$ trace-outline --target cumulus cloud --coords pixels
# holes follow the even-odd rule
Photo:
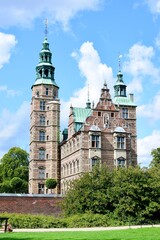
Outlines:
[[[147,0],[145,1],[148,6],[150,10],[153,14],[159,14],[160,12],[160,0]]]
[[[81,11],[88,10],[94,11],[99,9],[103,0],[67,0],[49,0],[45,1],[33,0],[22,1],[12,0],[4,0],[6,1],[1,1],[0,16],[0,26],[2,27],[15,26],[30,27],[34,19],[44,16],[49,18],[53,23],[58,22],[62,24],[64,28],[67,28],[70,20],[75,17],[76,14]]]
[[[84,86],[80,89],[76,90],[71,98],[66,102],[61,102],[62,104],[61,110],[62,112],[61,117],[62,115],[62,123],[63,125],[66,121],[66,117],[64,119],[63,116],[69,116],[68,115],[69,107],[72,105],[76,107],[85,107],[86,105],[87,100],[88,96],[88,90],[89,88],[90,102],[94,101],[95,105],[97,103],[100,95],[100,90],[102,87],[105,80],[107,83],[109,88],[111,89],[113,85],[114,81],[113,77],[112,68],[108,67],[107,65],[102,63],[97,51],[94,47],[92,42],[84,42],[81,46],[79,50],[75,51],[70,55],[77,61],[81,76],[84,78]]]
[[[10,34],[7,34],[0,32],[0,68],[2,68],[4,64],[8,63],[10,59],[11,55],[11,53],[13,49],[17,43],[15,36]]]
[[[23,102],[17,111],[13,113],[11,112],[7,109],[3,109],[3,110],[0,114],[0,123],[1,127],[0,132],[0,157],[2,157],[11,147],[15,146],[19,146],[23,148],[24,149],[28,150],[29,142],[29,122],[30,104],[27,102]]]
[[[149,118],[152,122],[155,121],[160,120],[160,115],[158,110],[160,109],[160,92],[158,92],[153,99],[149,104],[139,106],[137,109],[137,113],[138,117],[143,117],[141,116]]]
[[[160,70],[153,65],[152,58],[154,57],[155,53],[153,47],[148,47],[139,43],[135,43],[129,50],[129,52],[127,55],[127,61],[124,62],[123,70],[130,75],[132,75],[132,80],[130,84],[128,85],[128,89],[133,92],[141,93],[143,91],[143,87],[142,85],[144,78],[145,80],[147,76],[148,77],[155,83],[159,83],[160,81]]]
[[[151,151],[154,149],[159,147],[160,137],[160,131],[154,130],[151,135],[147,136],[143,137],[145,138],[138,139],[137,144],[138,150],[137,148],[138,154],[138,161],[140,165],[144,166],[148,166],[150,163],[152,159],[151,155]]]

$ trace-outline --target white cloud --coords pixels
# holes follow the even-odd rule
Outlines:
[[[6,96],[12,96],[13,97],[20,94],[20,92],[12,89],[8,89],[8,87],[6,86],[0,86],[0,92],[4,92],[8,95]]]
[[[19,109],[18,108],[17,112],[12,113],[7,109],[5,109],[1,112],[0,117],[0,123],[1,127],[0,132],[0,157],[2,157],[11,147],[15,146],[19,146],[23,148],[24,149],[28,149],[29,142],[29,122],[30,104],[27,102],[23,102]]]
[[[151,151],[156,148],[159,147],[160,139],[160,131],[158,131],[154,130],[150,136],[145,136],[144,138],[138,139],[137,143],[138,149],[137,148],[138,156],[138,161],[140,165],[144,166],[148,166],[150,163],[152,159],[151,155]]]
[[[14,35],[9,34],[5,34],[1,32],[0,33],[0,68],[2,68],[4,64],[9,62],[11,56],[11,52],[17,43],[17,42]]]
[[[159,14],[160,12],[160,0],[146,0],[146,2],[151,12],[155,14]]]
[[[89,10],[94,11],[99,9],[103,0],[67,0],[49,0],[45,1],[33,0],[22,1],[12,0],[4,0],[6,1],[1,1],[0,16],[0,27],[17,26],[29,27],[32,25],[32,21],[40,17],[48,17],[51,22],[56,23],[54,22],[59,22],[64,26],[62,27],[67,28],[70,20],[75,17],[76,14],[81,11]]]
[[[160,49],[160,33],[159,33],[155,40],[155,44],[158,49]]]
[[[105,64],[102,63],[97,51],[95,50],[92,42],[84,42],[78,51],[72,53],[72,57],[74,57],[78,63],[79,69],[81,74],[84,78],[85,80],[83,88],[80,89],[75,91],[72,97],[66,102],[62,102],[62,109],[61,107],[62,115],[61,113],[62,119],[62,123],[63,125],[66,121],[66,116],[68,116],[69,110],[70,105],[73,105],[73,107],[85,107],[86,105],[88,94],[88,85],[89,87],[90,102],[94,101],[95,105],[98,101],[100,96],[100,90],[102,87],[105,81],[107,82],[108,88],[112,89],[113,83],[114,81],[113,76],[112,69]],[[67,111],[68,108],[68,113]]]
[[[137,112],[138,117],[144,116],[142,117],[147,117],[153,122],[159,120],[160,120],[160,116],[159,112],[160,106],[160,92],[158,92],[153,99],[153,101],[148,104],[139,106],[138,105]]]
[[[160,81],[160,70],[153,65],[152,58],[153,58],[155,53],[153,47],[148,47],[144,45],[137,43],[138,44],[134,44],[129,50],[129,52],[127,55],[128,60],[124,62],[123,70],[127,73],[131,75],[132,75],[133,80],[132,81],[129,85],[128,83],[128,90],[131,91],[141,93],[143,89],[143,85],[142,84],[144,79],[145,81],[147,76],[148,77],[153,80],[151,81],[154,83],[159,83]]]

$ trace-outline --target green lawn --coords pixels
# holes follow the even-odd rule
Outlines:
[[[160,240],[160,228],[141,228],[137,229],[117,230],[97,231],[88,231],[82,232],[84,231],[70,232],[46,232],[38,233],[34,232],[30,233],[30,232],[17,233],[11,232],[13,233],[1,233],[0,235],[0,239],[7,240],[9,239],[14,240],[25,240],[23,239],[30,240]]]

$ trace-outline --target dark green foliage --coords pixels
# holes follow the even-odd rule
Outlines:
[[[131,168],[133,167],[127,169],[123,168],[116,170],[111,171],[104,166],[100,167],[97,166],[91,173],[86,173],[79,179],[73,182],[72,187],[68,192],[65,197],[63,205],[66,216],[69,216],[75,214],[80,214],[84,213],[89,212],[96,214],[98,213],[107,215],[110,219],[118,221],[120,223],[126,223],[133,222],[136,224],[154,222],[158,222],[160,218],[160,169],[156,168],[152,168],[145,171],[139,168]]]
[[[12,193],[16,192],[21,193],[19,192],[25,193],[23,192],[27,193],[28,189],[28,174],[29,172],[28,167],[29,163],[28,158],[28,153],[20,148],[16,147],[12,147],[8,152],[8,153],[3,156],[1,160],[0,169],[0,178],[1,182],[0,187],[0,192]]]
[[[159,167],[160,169],[160,148],[156,148],[158,149],[153,149],[151,153],[151,154],[153,158],[150,165],[151,166]]]
[[[46,186],[48,189],[52,189],[56,188],[57,184],[57,181],[54,179],[47,179],[46,182]]]

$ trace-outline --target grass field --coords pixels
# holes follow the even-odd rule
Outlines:
[[[160,228],[142,228],[138,229],[132,229],[122,230],[92,231],[88,231],[82,232],[84,231],[70,232],[28,232],[18,233],[14,232],[10,233],[1,233],[0,235],[0,239],[6,240],[10,239],[11,240],[43,240],[94,240],[160,240]]]

